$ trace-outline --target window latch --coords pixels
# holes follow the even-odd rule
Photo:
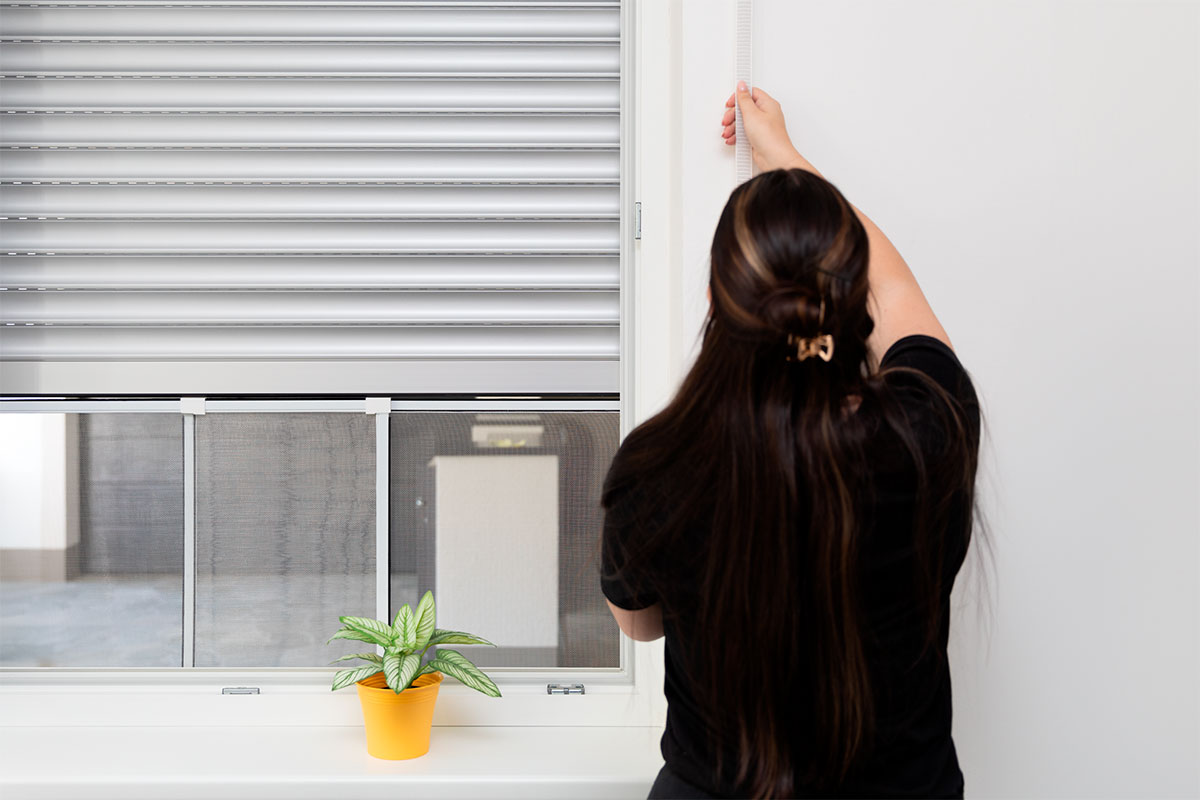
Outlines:
[[[585,689],[584,684],[578,683],[569,685],[559,684],[547,684],[547,694],[560,694],[564,695],[575,694],[585,694]]]
[[[222,695],[248,695],[252,694],[256,695],[260,693],[259,687],[226,687],[222,689]]]

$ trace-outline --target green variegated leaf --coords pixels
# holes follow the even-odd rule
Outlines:
[[[382,646],[387,646],[390,642],[393,632],[387,624],[379,620],[361,617],[343,616],[338,619],[344,626],[376,637],[375,642]]]
[[[399,693],[408,687],[420,666],[420,656],[413,654],[403,656],[389,655],[384,657],[384,671],[387,682],[394,692]]]
[[[410,607],[406,604],[399,611],[392,629],[398,643],[403,650],[410,651],[415,649],[416,639],[416,621]]]
[[[396,687],[399,676],[402,659],[401,655],[390,653],[384,656],[383,665],[385,676],[388,686],[394,689]]]
[[[332,687],[332,690],[337,690],[353,684],[359,681],[378,673],[381,669],[377,666],[373,664],[364,666],[350,668],[338,671],[335,675]]]
[[[330,662],[330,664],[352,659],[361,659],[369,661],[379,666],[382,666],[382,657],[373,653],[361,653],[357,654],[352,654],[343,656]]]
[[[426,591],[420,601],[414,614],[416,629],[416,639],[414,649],[422,652],[427,646],[435,630],[435,606],[432,591]]]
[[[414,653],[405,656],[401,663],[400,674],[397,681],[398,686],[397,693],[408,688],[417,675],[421,665],[421,655]]]
[[[435,629],[432,636],[428,642],[428,646],[432,646],[444,644],[479,644],[495,646],[494,643],[480,637],[465,632],[439,629]]]
[[[373,634],[369,634],[356,630],[345,628],[336,632],[326,643],[327,644],[335,639],[346,639],[365,642],[373,644],[378,644],[377,638]]]
[[[457,679],[469,687],[487,695],[495,697],[501,696],[500,691],[494,682],[464,656],[456,651],[443,649],[438,651],[437,657],[429,662],[435,669]]]

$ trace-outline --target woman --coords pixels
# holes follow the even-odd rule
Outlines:
[[[981,419],[973,385],[909,269],[889,240],[791,145],[778,101],[740,83],[722,120],[724,139],[732,145],[735,96],[760,174],[734,189],[719,220],[711,248],[710,305],[699,356],[669,406],[628,434],[613,461],[603,491],[602,587],[622,631],[644,642],[666,634],[667,723],[661,746],[665,762],[649,797],[963,796],[964,784],[950,733],[952,700],[946,655],[950,592],[970,542]]]

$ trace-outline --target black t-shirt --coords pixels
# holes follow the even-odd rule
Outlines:
[[[941,628],[936,649],[911,667],[924,639],[923,620],[910,595],[914,552],[912,524],[916,472],[910,456],[887,426],[881,426],[879,439],[873,445],[877,497],[874,528],[863,551],[865,575],[864,607],[871,636],[867,648],[877,700],[877,746],[869,762],[856,770],[837,796],[879,796],[962,797],[965,784],[951,736],[951,683],[944,656],[948,637],[950,591],[970,541],[970,509],[959,509],[960,529],[948,533]],[[747,791],[713,775],[713,759],[704,749],[701,719],[695,699],[681,680],[682,666],[689,663],[689,626],[684,618],[675,625],[665,619],[665,693],[669,708],[661,748],[666,764],[685,780],[717,796],[743,797]],[[930,375],[963,405],[978,448],[979,408],[973,384],[952,350],[940,340],[926,335],[909,335],[895,342],[882,359],[881,367],[908,366]],[[897,396],[916,424],[920,438],[931,447],[943,433],[931,422],[929,389],[912,377],[896,381]],[[606,514],[602,550],[606,575],[618,566],[635,575],[642,565],[616,563],[614,543],[634,533],[621,524],[622,509],[615,506]],[[624,582],[601,578],[602,592],[617,606],[632,610],[652,606],[660,598],[631,592]]]

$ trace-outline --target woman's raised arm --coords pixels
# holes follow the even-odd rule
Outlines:
[[[890,240],[863,212],[851,203],[868,235],[870,254],[868,273],[870,288],[869,311],[876,325],[867,344],[876,366],[893,343],[907,335],[925,334],[941,340],[953,349],[948,335],[931,308],[911,270]],[[750,141],[754,163],[761,170],[801,168],[825,178],[793,145],[787,132],[780,103],[756,86],[752,94],[740,81],[738,88],[726,103],[722,135],[728,145],[736,144],[734,102],[742,112],[744,129]]]

